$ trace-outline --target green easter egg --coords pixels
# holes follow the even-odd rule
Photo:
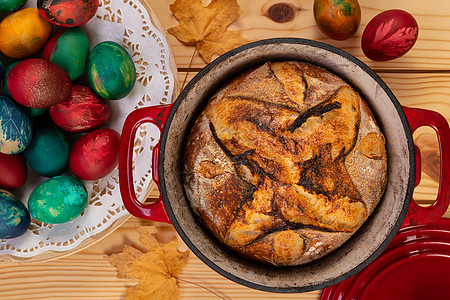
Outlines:
[[[27,112],[30,118],[37,118],[43,115],[49,111],[49,108],[31,108],[27,107]]]
[[[62,130],[55,126],[51,126],[35,122],[33,125],[33,135],[30,143],[27,148],[23,151],[26,160],[32,169],[39,174],[46,177],[51,177],[63,174],[67,168],[68,164],[68,159],[70,148],[69,140]]]
[[[48,42],[43,51],[42,57],[49,60],[63,68],[68,74],[71,80],[73,81],[81,77],[85,70],[90,47],[87,34],[79,27],[74,27],[70,28],[64,28],[59,30]]]
[[[71,176],[63,175],[48,179],[37,186],[30,195],[28,202],[28,208],[32,217],[41,222],[53,224],[64,223],[72,220],[81,214],[86,207],[88,195],[85,187],[80,180]]]
[[[0,0],[0,11],[5,12],[11,12],[17,10],[24,5],[27,1],[28,0]]]
[[[136,79],[136,71],[134,63],[131,57],[125,49],[120,45],[111,41],[106,41],[98,44],[92,49],[88,57],[87,66],[87,73],[89,82],[94,91],[103,98],[111,100],[121,99],[129,94],[134,86]]]
[[[9,95],[11,95],[10,94],[7,87],[7,78],[9,73],[14,66],[20,62],[21,61],[16,61],[9,63],[4,69],[3,89],[4,94]]]

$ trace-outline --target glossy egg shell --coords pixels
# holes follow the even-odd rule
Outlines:
[[[6,154],[0,153],[0,188],[9,190],[12,189],[17,189],[21,187],[25,182],[27,178],[28,172],[27,164],[25,159],[22,153],[16,154]]]
[[[5,12],[11,12],[16,10],[23,6],[27,1],[28,0],[0,0],[0,11]]]
[[[391,10],[385,11],[375,16],[367,25],[363,33],[361,41],[361,46],[364,53],[369,59],[376,61],[385,61],[394,59],[404,55],[413,47],[417,40],[419,30],[417,22],[412,15],[405,11],[395,9]]]
[[[32,217],[41,222],[55,224],[64,223],[72,220],[81,214],[86,207],[88,195],[85,187],[80,180],[71,176],[63,175],[48,179],[37,186],[30,195],[28,202],[28,208]]]
[[[32,124],[28,116],[11,100],[6,96],[0,95],[0,152],[6,154],[15,154],[24,151],[31,141],[32,135]]]
[[[68,157],[70,149],[69,139],[60,128],[43,123],[34,123],[33,137],[29,145],[23,153],[27,162],[34,171],[40,175],[47,177],[51,177],[62,174],[67,169],[68,163]]]
[[[0,189],[0,239],[5,239],[14,238],[20,236],[26,232],[30,226],[31,220],[29,212],[27,208],[15,195],[8,191]]]
[[[38,0],[37,5],[40,15],[50,22],[56,25],[64,27],[70,27],[79,26],[89,21],[95,14],[99,5],[99,0]]]
[[[114,100],[120,99],[128,95],[134,86],[136,79],[136,71],[134,63],[127,51],[120,45],[114,42],[106,41],[98,44],[92,49],[88,57],[87,68],[87,73],[89,82],[94,91],[102,97],[107,99]]]
[[[0,51],[7,56],[18,59],[28,57],[35,54],[41,50],[48,40],[52,32],[52,25],[39,15],[37,8],[30,7],[19,10],[5,17],[0,23]]]
[[[71,93],[67,100],[59,104],[52,106],[49,110],[50,116],[57,126],[65,130],[71,132],[85,132],[100,127],[108,121],[111,113],[109,104],[102,98],[97,95],[93,90],[88,87],[73,84]]]
[[[68,74],[72,81],[73,81],[81,77],[85,70],[88,55],[90,50],[89,41],[87,35],[82,28],[78,27],[72,28],[62,28],[53,36],[50,39],[44,48],[42,55],[42,58],[49,60],[63,68]]]
[[[78,177],[85,180],[95,180],[106,176],[118,165],[118,159],[120,139],[120,134],[114,130],[107,128],[102,128],[89,132],[77,140],[72,147],[69,156],[69,166],[73,173]]]
[[[48,108],[61,102],[67,99],[70,93],[72,83],[68,74],[59,66],[47,60],[38,58],[24,60],[16,64],[10,71],[7,78],[7,85],[10,95],[19,103],[27,107],[38,108]]]
[[[339,40],[344,40],[349,38],[358,30],[361,19],[361,9],[357,0],[315,0],[313,10],[316,23],[321,32],[332,39]]]

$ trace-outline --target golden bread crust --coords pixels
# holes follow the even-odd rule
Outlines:
[[[224,244],[237,252],[254,260],[279,266],[304,264],[331,252],[347,240],[361,225],[373,211],[385,190],[387,161],[384,137],[367,105],[355,91],[340,78],[321,68],[310,64],[298,62],[269,62],[235,78],[215,94],[192,128],[187,142],[183,165],[185,191],[194,211],[206,227]]]

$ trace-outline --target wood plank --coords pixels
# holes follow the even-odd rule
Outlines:
[[[422,1],[396,0],[394,6],[391,1],[379,0],[360,0],[362,15],[361,26],[353,37],[344,41],[337,41],[329,39],[320,32],[315,23],[312,10],[314,0],[292,0],[282,1],[266,0],[252,1],[238,0],[242,13],[239,19],[229,26],[228,30],[241,30],[244,37],[249,41],[255,41],[268,38],[285,37],[293,37],[311,39],[327,43],[346,51],[355,56],[376,70],[450,70],[450,1],[444,0],[431,0],[425,5]],[[360,43],[362,34],[367,23],[376,15],[381,12],[393,8],[402,9],[412,14],[419,24],[419,37],[413,49],[404,56],[395,60],[387,62],[375,62],[366,58],[361,49]],[[175,54],[176,63],[179,68],[186,68],[191,67],[200,68],[206,64],[196,52],[192,64],[191,60],[195,51],[194,46],[186,46],[181,43],[173,36],[168,34],[168,39]],[[263,15],[272,4],[283,2],[291,3],[300,10],[292,21],[285,23],[277,23]],[[177,26],[178,22],[170,11],[169,6],[174,0],[151,1],[150,5],[158,17],[162,26],[166,29]]]
[[[163,234],[163,239],[168,240],[176,234],[172,226],[165,224],[146,221],[131,217],[128,221],[104,239],[83,251],[70,256],[47,262],[23,264],[22,265],[4,264],[0,265],[0,291],[1,299],[19,299],[23,300],[46,299],[62,299],[66,300],[79,299],[84,300],[98,299],[103,300],[124,299],[126,289],[136,284],[137,280],[121,279],[116,278],[116,269],[106,260],[105,255],[120,252],[125,244],[141,249],[138,239],[137,227],[142,226],[156,225]],[[179,276],[180,298],[188,300],[207,299],[292,299],[316,300],[320,298],[321,291],[298,294],[276,294],[258,291],[242,286],[227,279],[213,271],[195,256],[191,254],[189,261]],[[450,210],[444,216],[450,218]],[[187,249],[182,244],[181,249]]]
[[[121,279],[116,278],[116,269],[106,260],[105,255],[120,252],[124,244],[130,245],[143,250],[138,241],[137,227],[145,225],[156,225],[163,234],[162,239],[168,240],[177,234],[171,225],[146,221],[131,217],[127,222],[100,242],[79,253],[49,262],[19,265],[7,264],[0,265],[0,291],[1,299],[19,299],[23,300],[36,299],[124,299],[126,289],[136,284],[137,280]],[[273,299],[274,294],[255,290],[242,286],[227,279],[212,270],[191,253],[190,259],[180,275],[179,280],[181,299]],[[283,294],[277,295],[277,299],[319,299],[320,291],[301,294]],[[188,249],[182,245],[181,249]]]

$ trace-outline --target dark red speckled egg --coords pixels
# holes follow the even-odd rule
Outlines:
[[[365,55],[370,59],[376,61],[385,61],[397,58],[407,53],[414,45],[417,39],[419,30],[417,22],[412,15],[405,11],[396,9],[385,11],[377,15],[369,22],[364,31],[362,36],[361,43],[362,49]]]
[[[37,5],[40,15],[53,24],[64,27],[72,27],[79,26],[89,21],[95,14],[99,5],[99,0],[38,0]]]
[[[91,89],[87,87],[79,85],[73,85],[71,92],[67,100],[51,107],[49,111],[50,116],[57,126],[65,130],[71,132],[85,132],[100,127],[106,123],[110,116],[110,108],[108,103]]]
[[[107,128],[101,128],[90,132],[82,136],[73,145],[69,154],[69,166],[73,173],[78,177],[85,180],[96,180],[104,177],[110,173],[117,165],[118,161],[120,138],[120,134],[115,130]]]
[[[0,188],[9,190],[10,189],[16,189],[21,187],[25,183],[28,173],[27,164],[25,159],[22,153],[16,154],[6,154],[0,153]]]
[[[54,63],[44,59],[33,58],[22,61],[15,65],[8,74],[7,81],[7,88],[14,100],[27,107],[36,108],[48,108],[61,102],[67,99],[70,93],[72,84],[69,75],[60,67]]]

